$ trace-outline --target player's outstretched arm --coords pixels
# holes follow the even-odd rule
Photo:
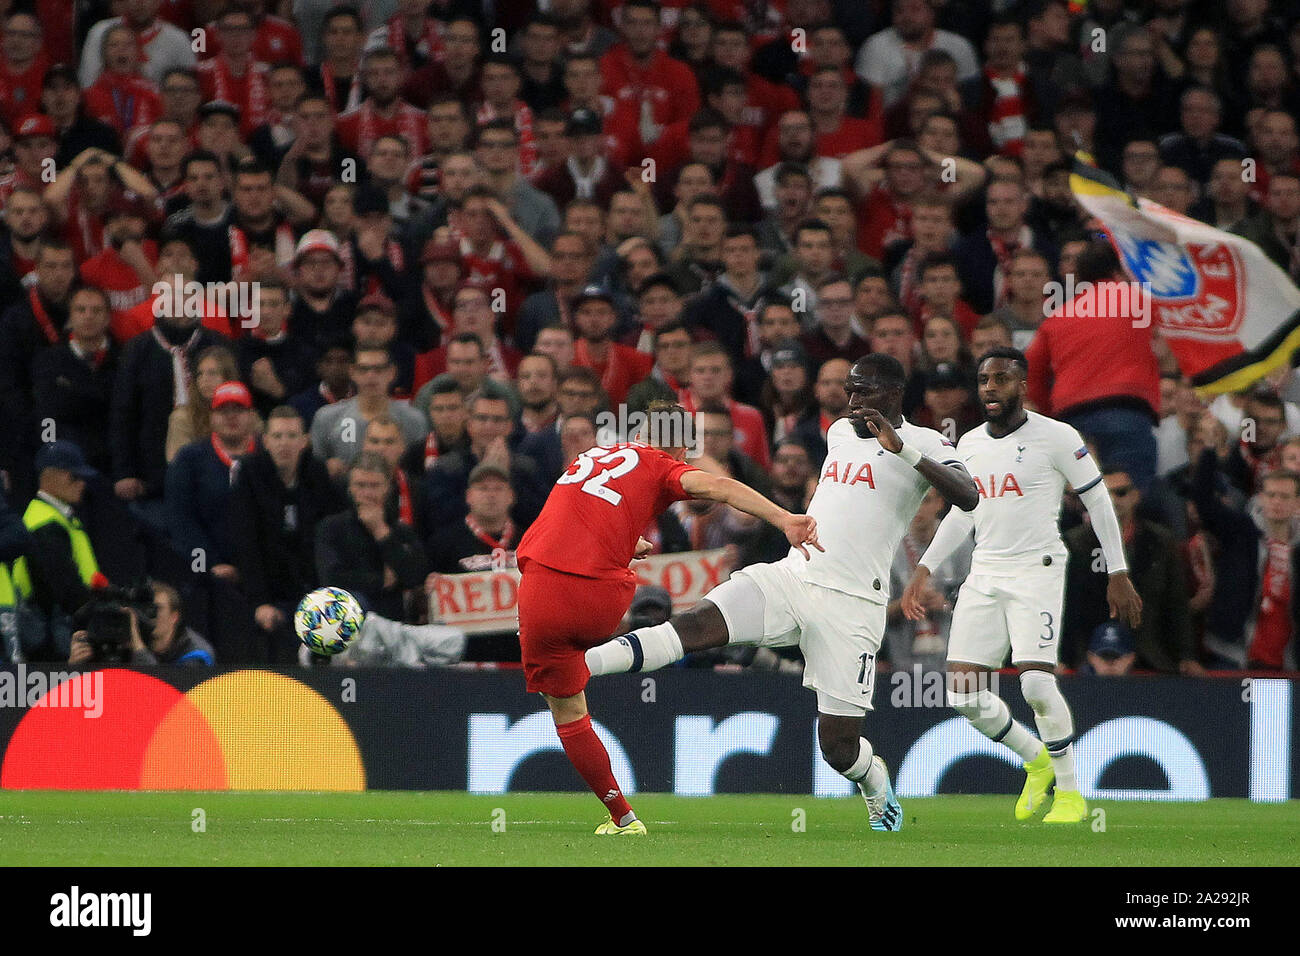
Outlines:
[[[911,464],[940,494],[947,502],[965,512],[973,511],[980,500],[974,481],[960,464],[942,464],[926,457],[917,449],[905,445],[887,419],[878,410],[868,409],[864,414],[868,427],[886,450],[898,454]]]
[[[934,590],[928,583],[933,569],[938,567],[969,537],[974,526],[974,515],[953,508],[941,523],[927,550],[921,557],[913,574],[900,599],[900,608],[908,620],[920,620],[927,615],[927,600],[932,601]]]
[[[1087,510],[1094,530],[1101,545],[1108,572],[1107,598],[1111,617],[1125,621],[1131,628],[1136,629],[1141,621],[1142,601],[1128,575],[1121,531],[1108,490],[1100,478],[1078,495]]]
[[[685,472],[681,480],[682,487],[691,497],[721,502],[767,522],[782,531],[791,545],[799,550],[806,558],[810,558],[808,546],[824,551],[818,540],[816,522],[811,516],[792,514],[753,489],[729,477],[710,474],[700,470]]]

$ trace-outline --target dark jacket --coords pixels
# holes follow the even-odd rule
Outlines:
[[[6,495],[0,489],[0,562],[10,563],[25,554],[30,544],[30,535],[22,521],[22,515],[10,508]]]
[[[229,516],[235,563],[239,570],[244,592],[252,607],[279,602],[295,602],[318,585],[314,555],[315,538],[322,519],[348,509],[348,501],[330,478],[324,464],[314,457],[308,447],[299,459],[297,483],[293,489],[286,488],[268,452],[264,448],[242,458],[230,495]]]
[[[309,387],[315,380],[316,352],[303,338],[290,332],[281,340],[273,342],[251,335],[243,336],[235,345],[241,379],[249,384],[257,411],[264,417],[275,407]],[[261,358],[268,358],[286,393],[279,399],[258,390],[252,385],[252,365]]]
[[[197,550],[202,549],[206,570],[215,565],[233,563],[235,556],[235,541],[229,519],[231,492],[231,469],[218,457],[209,435],[182,447],[166,470],[165,495],[168,527],[174,547],[188,561],[192,561]]]
[[[1245,627],[1253,614],[1259,582],[1259,547],[1261,532],[1248,513],[1222,503],[1217,488],[1218,464],[1214,449],[1205,449],[1196,463],[1192,483],[1193,499],[1204,528],[1213,535],[1218,545],[1214,558],[1215,592],[1206,615],[1207,632],[1225,642],[1241,644],[1245,636]]]
[[[462,520],[469,511],[464,497],[468,486],[468,476],[479,460],[471,450],[443,455],[424,476],[426,507],[425,527],[433,530],[444,524]],[[551,484],[547,482],[533,459],[521,453],[512,453],[510,460],[510,483],[517,501],[511,510],[511,517],[522,531],[535,520],[549,495]]]
[[[172,356],[157,341],[152,333],[143,333],[127,342],[114,386],[110,431],[112,455],[112,477],[116,480],[132,477],[142,480],[146,487],[145,498],[157,498],[163,495],[167,467],[165,450],[168,421],[174,406],[174,385]],[[177,344],[185,346],[187,364],[192,373],[197,364],[197,356],[208,347],[230,343],[217,333],[202,327],[179,334]],[[156,326],[162,332],[166,327],[163,322]]]
[[[986,315],[996,307],[994,274],[998,264],[997,256],[988,238],[986,226],[981,225],[978,229],[959,239],[952,251],[957,260],[963,289],[963,297],[977,314]],[[1049,263],[1055,263],[1058,258],[1058,250],[1050,238],[1035,232],[1032,239],[1033,248],[1046,257]]]
[[[26,291],[20,290],[15,300],[5,300],[0,307],[7,306],[0,315],[0,469],[12,472],[17,470],[25,476],[36,448],[36,433],[32,402],[32,368],[36,356],[52,347],[34,316]],[[68,316],[67,307],[45,303],[47,314],[60,339],[64,337]]]
[[[399,524],[390,524],[390,534],[382,541],[376,541],[359,520],[354,509],[324,518],[317,528],[315,555],[317,579],[325,585],[342,588],[353,594],[367,611],[374,611],[392,620],[404,620],[404,590],[421,587],[429,570],[426,554],[414,531]],[[384,567],[391,568],[397,578],[396,587],[384,588]]]
[[[112,459],[109,441],[111,400],[122,348],[110,339],[106,353],[98,366],[77,356],[68,343],[41,351],[34,360],[31,368],[33,412],[38,422],[47,418],[53,420],[59,440],[72,440],[81,448],[91,466],[103,472],[111,471]]]
[[[1143,602],[1141,623],[1136,633],[1137,668],[1176,673],[1180,662],[1195,658],[1190,623],[1186,577],[1177,543],[1169,530],[1153,522],[1137,519],[1133,540],[1125,546],[1130,577]],[[1110,617],[1107,599],[1108,574],[1094,570],[1094,555],[1100,554],[1098,538],[1090,525],[1080,525],[1065,533],[1064,540],[1070,553],[1064,611],[1063,661],[1076,669],[1084,662],[1092,631]]]

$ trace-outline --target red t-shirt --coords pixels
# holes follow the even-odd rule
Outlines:
[[[538,518],[525,533],[516,552],[521,569],[530,559],[560,572],[595,578],[618,578],[631,575],[630,565],[640,533],[672,502],[692,497],[681,487],[681,477],[695,466],[675,459],[661,449],[637,442],[594,448],[576,458],[554,486]]]
[[[278,17],[267,15],[257,25],[251,52],[255,60],[271,65],[283,62],[288,62],[300,65],[304,64],[300,32],[292,23]],[[213,22],[205,28],[206,40],[206,49],[200,56],[201,60],[213,57],[221,52],[221,47],[219,31]]]
[[[41,112],[40,101],[44,76],[50,62],[43,52],[38,52],[31,66],[24,71],[13,72],[0,56],[0,113],[11,130],[25,114]]]
[[[152,301],[152,283],[146,285],[116,249],[110,247],[81,263],[80,272],[83,281],[108,292],[114,321],[121,325],[126,321],[124,314],[129,310],[147,300]],[[152,240],[145,240],[142,244],[146,256],[151,263],[157,260],[156,243]]]
[[[601,59],[602,92],[614,98],[617,111],[629,111],[639,119],[642,100],[649,100],[655,123],[664,126],[689,118],[699,111],[701,104],[698,84],[689,66],[657,50],[644,68],[634,59],[624,43],[614,45]]]

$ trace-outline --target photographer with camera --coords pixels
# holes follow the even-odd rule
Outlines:
[[[87,629],[73,632],[68,664],[77,665],[97,661],[115,660],[135,666],[164,665],[193,666],[214,666],[215,653],[211,645],[195,631],[183,624],[183,607],[179,591],[168,585],[156,582],[143,592],[152,596],[152,604],[133,608],[130,601],[112,606],[98,616],[92,615]],[[119,644],[113,636],[96,632],[98,623],[106,616],[112,621],[115,615],[125,622],[126,641]],[[147,644],[142,635],[146,630],[150,635]],[[121,627],[114,622],[107,630]]]
[[[23,522],[31,536],[27,553],[14,563],[12,577],[18,603],[17,625],[18,645],[11,654],[16,660],[61,662],[69,657],[73,614],[92,598],[91,586],[102,578],[90,539],[74,511],[84,495],[87,480],[96,474],[75,442],[57,441],[44,445],[34,458],[40,488],[23,513]]]

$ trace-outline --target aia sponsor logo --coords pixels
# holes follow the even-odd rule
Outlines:
[[[999,498],[1011,495],[1023,498],[1023,493],[1013,472],[1000,476],[991,474],[986,477],[974,475],[973,479],[981,498]]]
[[[867,462],[860,465],[853,462],[837,462],[827,460],[820,481],[825,482],[836,482],[849,485],[855,485],[860,482],[865,482],[872,490],[876,487],[874,482],[871,465]]]

